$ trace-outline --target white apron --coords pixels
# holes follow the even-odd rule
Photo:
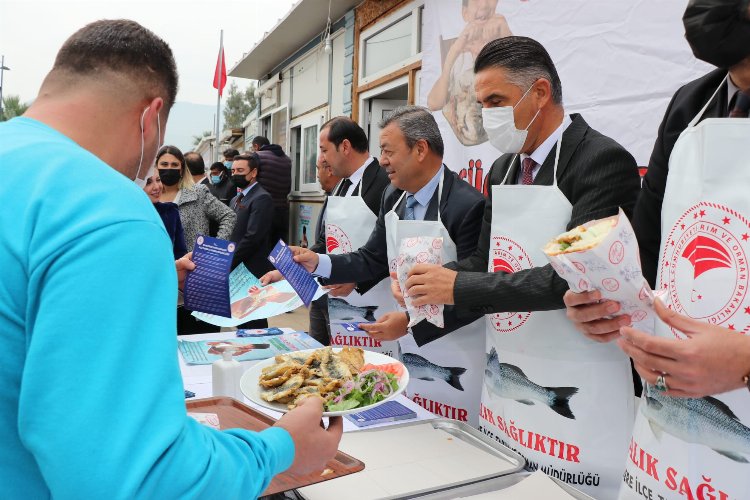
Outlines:
[[[355,330],[352,325],[360,322],[373,321],[386,313],[396,311],[396,304],[391,294],[390,277],[383,280],[362,296],[355,290],[345,297],[328,297],[328,304],[331,333],[331,345],[336,347],[351,346],[360,347],[366,350],[379,352],[398,358],[398,343],[394,341],[381,342],[374,339],[361,330]],[[354,196],[329,196],[324,216],[325,224],[326,246],[328,254],[336,255],[355,251],[366,243],[376,222],[377,218],[359,195]]]
[[[539,312],[523,312],[492,314],[486,316],[487,365],[484,379],[480,420],[482,431],[519,452],[526,458],[530,469],[539,468],[549,475],[562,480],[598,499],[615,499],[621,481],[629,435],[632,429],[634,392],[629,360],[614,343],[601,344],[588,339],[574,328],[563,310]],[[508,174],[501,185],[492,187],[492,216],[489,258],[489,271],[513,272],[547,264],[542,248],[554,236],[566,230],[573,207],[557,186],[557,168],[561,145],[557,142],[553,185],[505,185]]]
[[[410,374],[410,382],[407,391],[409,397],[422,407],[440,416],[466,422],[477,428],[481,385],[482,368],[484,359],[483,322],[482,318],[419,348],[410,333],[399,339],[402,359]],[[441,175],[438,191],[438,217],[436,221],[400,220],[396,210],[404,198],[405,192],[385,217],[388,259],[391,270],[395,271],[401,239],[412,237],[443,238],[442,257],[444,264],[457,260],[456,247],[440,218],[440,203],[442,195],[443,178]]]
[[[691,317],[746,333],[750,327],[750,285],[747,260],[750,255],[750,213],[750,120],[734,118],[708,118],[697,124],[713,97],[681,134],[676,142],[669,161],[669,172],[662,209],[660,262],[657,282],[667,304],[679,312]],[[733,499],[750,499],[750,395],[746,389],[739,389],[710,398],[690,399],[667,397],[651,386],[644,390],[634,428],[621,498],[641,498],[651,492],[654,498]],[[656,335],[672,338],[685,337],[657,320]]]

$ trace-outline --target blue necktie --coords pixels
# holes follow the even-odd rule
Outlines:
[[[406,201],[406,206],[404,220],[415,220],[414,208],[418,203],[414,195],[408,194]]]

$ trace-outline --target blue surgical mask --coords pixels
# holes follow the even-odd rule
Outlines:
[[[222,176],[220,175],[210,175],[212,184],[218,184],[221,182],[222,178]]]
[[[227,169],[231,170],[233,161],[225,161],[224,164],[225,165]]]

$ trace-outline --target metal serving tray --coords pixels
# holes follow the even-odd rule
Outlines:
[[[459,497],[469,497],[476,495],[498,491],[508,488],[520,482],[531,474],[525,471],[521,471],[513,474],[507,475],[492,479],[480,481],[470,484],[418,497],[421,500],[444,500],[455,499]],[[595,500],[594,498],[553,477],[549,478],[561,487],[561,489],[574,498],[580,500]]]
[[[516,474],[524,468],[525,461],[521,455],[497,442],[491,440],[476,429],[464,423],[448,419],[439,418],[435,419],[401,423],[381,428],[360,430],[355,433],[360,437],[372,433],[379,433],[383,435],[393,430],[403,430],[412,427],[430,426],[447,434],[447,438],[459,440],[484,454],[487,454],[502,462],[507,463],[508,467],[500,469],[495,473],[483,474],[481,478],[476,476],[468,477],[464,480],[453,478],[452,482],[447,482],[443,485],[434,486],[425,484],[415,485],[413,492],[405,493],[390,492],[380,495],[370,491],[366,498],[410,499],[415,498],[422,498],[428,495],[439,494],[433,498],[455,498],[455,492],[456,488],[505,476]],[[365,487],[368,481],[364,478],[357,480],[358,474],[353,474],[349,479],[338,484],[336,480],[328,482],[328,486],[309,487],[298,490],[301,498],[318,499],[345,498],[340,494],[341,489],[345,484],[349,487],[355,486],[354,481],[363,481],[358,486]],[[370,473],[378,474],[377,467]],[[361,474],[367,474],[367,466]],[[367,464],[367,457],[362,457]]]

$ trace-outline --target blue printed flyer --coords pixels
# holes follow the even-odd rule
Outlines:
[[[184,305],[187,309],[223,317],[231,317],[231,312],[229,282],[229,273],[235,248],[235,243],[203,235],[199,235],[194,246],[192,259],[196,266],[194,271],[190,272],[186,279],[184,289]]]
[[[229,286],[231,317],[199,312],[193,312],[193,316],[204,322],[223,327],[234,327],[251,320],[263,319],[279,315],[298,308],[302,305],[302,301],[288,281],[284,280],[263,286],[258,278],[248,271],[244,264],[240,264],[229,274]],[[320,296],[325,292],[316,284],[316,297]]]
[[[311,274],[304,267],[293,260],[293,253],[283,240],[279,240],[269,256],[268,259],[284,277],[296,292],[302,300],[305,306],[309,307],[311,302],[315,296],[319,286]]]
[[[233,347],[232,357],[239,361],[245,361],[265,359],[279,355],[296,351],[321,348],[322,344],[303,332],[288,333],[265,335],[259,335],[243,338],[236,338],[229,340],[200,341],[178,340],[178,349],[187,364],[210,364],[222,357],[222,348]]]

